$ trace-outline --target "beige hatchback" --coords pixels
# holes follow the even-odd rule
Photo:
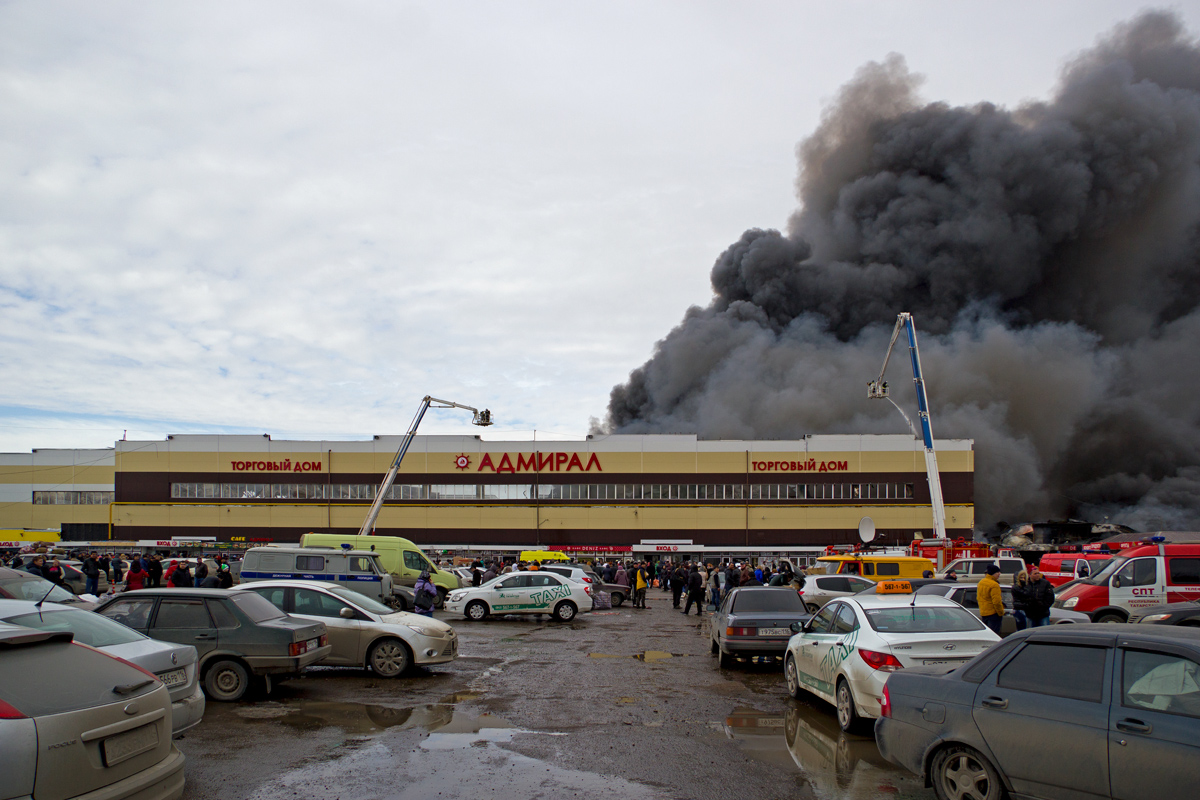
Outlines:
[[[72,642],[71,633],[40,631],[0,622],[0,792],[5,797],[34,797],[38,800],[66,800],[83,796],[117,800],[178,800],[184,791],[184,757],[172,742],[172,707],[167,688],[152,673],[92,648]]]

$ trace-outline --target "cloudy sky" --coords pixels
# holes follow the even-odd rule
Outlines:
[[[709,302],[708,273],[716,256],[749,227],[782,227],[795,208],[796,144],[814,129],[826,105],[860,65],[897,51],[924,80],[925,99],[1011,106],[1049,95],[1065,62],[1143,4],[1124,2],[991,3],[897,2],[315,2],[144,3],[32,1],[0,3],[0,451],[109,446],[127,430],[131,439],[189,432],[270,433],[277,438],[358,438],[403,432],[424,394],[492,408],[497,421],[488,438],[581,436],[605,410],[610,389],[644,361],[689,305]],[[461,411],[427,417],[422,433],[473,431]],[[1200,31],[1200,5],[1179,7],[1188,28]]]

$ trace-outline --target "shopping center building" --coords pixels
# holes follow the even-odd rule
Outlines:
[[[860,519],[870,516],[883,543],[908,543],[916,533],[932,535],[930,496],[921,442],[906,435],[827,435],[775,441],[702,440],[693,435],[612,435],[571,442],[488,441],[475,436],[417,436],[409,449],[376,523],[377,534],[402,536],[431,549],[533,548],[667,550],[677,543],[715,548],[751,548],[758,551],[856,542]],[[276,441],[267,436],[177,435],[154,441],[118,441],[112,450],[42,451],[0,457],[0,528],[61,528],[68,539],[167,540],[200,537],[236,543],[295,542],[305,532],[353,533],[358,530],[403,437],[382,436],[366,441]],[[936,443],[949,535],[970,537],[974,525],[972,440],[941,440]],[[84,530],[105,535],[67,535]]]

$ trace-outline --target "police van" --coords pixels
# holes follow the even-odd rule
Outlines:
[[[247,550],[241,565],[240,582],[244,583],[262,580],[287,579],[299,579],[330,582],[384,602],[391,602],[393,593],[393,580],[381,564],[378,555],[374,552],[329,548],[264,546]]]

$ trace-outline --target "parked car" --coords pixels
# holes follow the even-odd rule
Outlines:
[[[963,584],[952,582],[944,582],[924,585],[914,590],[918,594],[931,594],[946,597],[963,606],[979,617],[978,592],[977,584]],[[1015,632],[1018,626],[1016,618],[1012,613],[1013,608],[1012,587],[1004,584],[1001,588],[1003,602],[1007,611],[1001,623],[1001,636],[1007,636]],[[1065,609],[1050,608],[1050,624],[1081,623],[1091,622],[1086,614]]]
[[[885,681],[899,671],[918,666],[959,666],[999,641],[999,637],[968,611],[945,597],[907,593],[865,594],[831,601],[797,631],[787,644],[784,672],[788,693],[797,698],[806,691],[836,706],[839,726],[847,733],[880,716]]]
[[[245,552],[239,576],[239,583],[283,579],[328,581],[386,603],[392,600],[393,579],[383,567],[378,554],[370,551],[341,550],[322,547],[283,547],[274,545],[252,548]]]
[[[1151,607],[1131,615],[1128,623],[1167,625],[1177,625],[1187,627],[1200,627],[1200,603],[1192,602],[1178,602]]]
[[[966,583],[978,583],[986,574],[987,568],[994,564],[1000,567],[1000,573],[997,577],[997,581],[1002,584],[1011,585],[1017,573],[1028,568],[1025,563],[1020,557],[973,557],[957,559],[936,573],[935,577],[944,579],[945,574],[952,569],[956,571],[958,581]]]
[[[805,577],[805,583],[799,593],[808,611],[815,614],[825,603],[834,598],[852,595],[868,590],[874,591],[877,583],[852,575],[814,575]]]
[[[44,631],[64,631],[72,633],[75,642],[97,648],[109,654],[126,660],[154,674],[168,688],[172,709],[172,735],[177,737],[200,722],[204,712],[205,702],[197,676],[197,649],[193,646],[153,640],[138,632],[93,612],[47,602],[40,604],[28,601],[0,600],[0,621]]]
[[[86,593],[86,577],[82,571],[82,561],[60,558],[59,562],[63,572],[64,583],[77,595]],[[98,579],[98,594],[102,594],[108,591],[109,581],[105,572],[101,569]]]
[[[592,606],[591,584],[577,582],[556,574],[539,570],[504,574],[479,587],[467,587],[450,592],[445,605],[445,610],[452,613],[463,613],[469,620],[482,620],[493,614],[552,614],[555,619],[563,622],[570,621],[579,613],[590,611]]]
[[[1125,549],[1088,578],[1079,579],[1058,589],[1054,606],[1087,613],[1095,622],[1126,622],[1134,615],[1142,616],[1148,609],[1167,603],[1194,601],[1200,600],[1200,544],[1156,544]]]
[[[763,656],[782,657],[786,651],[788,641],[793,632],[792,624],[806,622],[811,616],[797,592],[789,587],[758,587],[735,587],[722,600],[710,621],[711,652],[719,657],[719,666],[724,669],[733,666],[735,659],[740,657]]]
[[[1056,588],[1081,578],[1085,578],[1101,570],[1113,556],[1111,553],[1083,553],[1048,553],[1042,556],[1039,562],[1039,569],[1051,584]]]
[[[1200,783],[1200,632],[1178,627],[1085,625],[1039,627],[1019,632],[965,665],[946,674],[912,670],[897,671],[889,678],[875,735],[882,757],[926,779],[940,798],[971,797],[992,800],[1005,796],[1051,800],[1062,798],[1190,798]]]
[[[556,573],[580,582],[586,583],[592,587],[593,592],[600,591],[609,593],[613,607],[621,606],[629,594],[629,588],[620,584],[604,582],[600,575],[586,565],[574,564],[546,563],[539,567],[539,571],[544,571]]]
[[[101,651],[72,642],[72,633],[39,631],[0,622],[0,793],[13,798],[88,798],[152,800],[177,800],[184,793],[184,757],[171,741],[171,699],[165,686],[153,674]]]
[[[45,579],[22,570],[0,567],[0,598],[36,601],[44,600],[83,609],[93,609],[97,603],[84,600],[72,592]]]
[[[237,587],[236,591],[251,591],[263,597],[276,607],[294,617],[320,622],[326,624],[331,651],[319,664],[323,666],[342,666],[365,667],[380,677],[388,678],[400,676],[413,664],[424,666],[449,662],[458,657],[458,638],[454,629],[443,621],[417,614],[396,611],[370,598],[342,587],[313,581],[259,581]]]
[[[209,589],[162,588],[138,590],[114,596],[99,605],[95,611],[157,640],[194,645],[198,650],[200,676],[206,695],[215,701],[235,701],[241,699],[251,686],[251,676],[261,677],[269,693],[272,680],[297,676],[308,666],[327,657],[331,651],[325,624],[290,617],[256,594],[231,590]]]

